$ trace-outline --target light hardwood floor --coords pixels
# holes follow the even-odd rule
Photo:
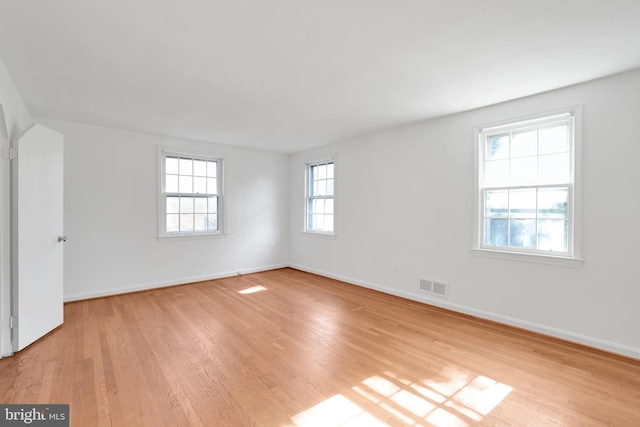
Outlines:
[[[363,426],[558,426],[640,426],[640,362],[339,282],[291,269],[283,269],[226,279],[66,304],[64,325],[16,356],[0,360],[0,403],[70,403],[72,426]]]

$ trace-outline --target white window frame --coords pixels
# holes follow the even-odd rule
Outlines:
[[[303,231],[306,233],[323,236],[334,237],[336,236],[336,174],[337,172],[335,156],[322,160],[305,163],[305,197],[304,201],[305,205],[304,210],[304,226]],[[329,199],[333,200],[333,230],[329,231],[325,230],[309,228],[309,200],[314,199]],[[311,167],[322,165],[324,164],[334,164],[333,191],[333,195],[329,196],[310,196],[310,178]]]
[[[222,237],[226,236],[226,210],[224,169],[225,163],[223,157],[219,156],[189,152],[185,152],[162,148],[158,148],[158,168],[159,172],[158,177],[158,239],[163,240],[167,239],[172,240],[200,238]],[[214,161],[217,163],[216,179],[217,181],[217,194],[215,194],[218,200],[217,215],[218,230],[194,231],[186,231],[166,232],[167,205],[166,198],[170,195],[196,195],[202,193],[167,193],[165,188],[166,176],[166,157],[175,157],[190,158],[195,160]]]
[[[477,255],[495,258],[569,266],[579,266],[582,262],[582,117],[582,105],[575,105],[570,107],[503,121],[491,123],[474,129],[474,153],[475,163],[474,178],[475,182],[474,199],[474,233],[472,250]],[[570,182],[549,182],[520,186],[515,183],[508,186],[513,189],[522,188],[541,188],[559,186],[569,187],[568,202],[568,250],[565,252],[508,246],[493,246],[484,244],[484,190],[492,188],[483,184],[485,157],[485,136],[522,127],[540,125],[562,119],[569,118],[572,123],[572,138],[570,138]]]

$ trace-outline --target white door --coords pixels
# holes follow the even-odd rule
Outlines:
[[[19,351],[62,324],[63,318],[63,135],[36,123],[17,142],[17,159],[13,160],[14,170],[14,216],[14,269],[14,283],[13,316],[17,319],[13,339],[15,351]]]

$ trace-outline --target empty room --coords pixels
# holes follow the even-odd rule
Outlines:
[[[0,0],[0,425],[117,426],[453,426],[640,426],[640,166],[640,2],[633,0],[505,0],[185,1]]]

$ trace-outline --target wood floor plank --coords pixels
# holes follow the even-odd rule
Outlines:
[[[65,304],[65,324],[15,356],[0,360],[0,403],[70,403],[72,426],[338,426],[346,425],[385,426],[610,426],[633,427],[640,425],[640,361],[612,354],[287,268],[242,276]]]

